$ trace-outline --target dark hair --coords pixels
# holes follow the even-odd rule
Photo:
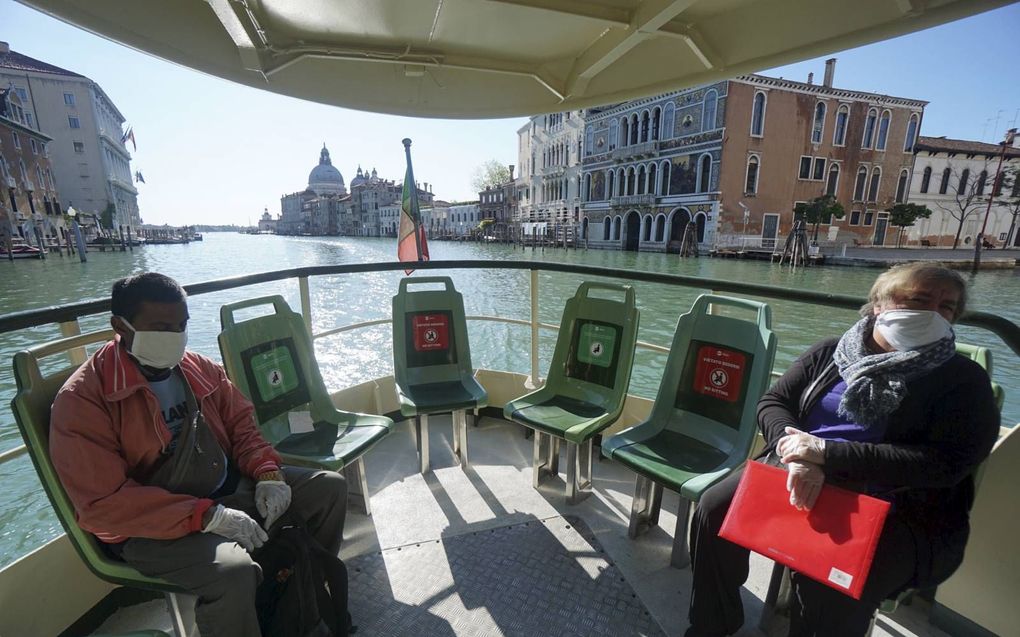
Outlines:
[[[143,302],[172,303],[186,301],[186,291],[173,279],[160,273],[146,272],[117,280],[112,286],[111,305],[111,311],[115,316],[119,316],[131,321],[135,318]]]

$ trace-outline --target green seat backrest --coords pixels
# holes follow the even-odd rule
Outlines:
[[[108,556],[101,548],[99,540],[78,526],[73,505],[61,483],[49,453],[49,432],[51,407],[59,389],[79,365],[62,366],[58,370],[43,374],[38,361],[46,357],[65,354],[71,350],[112,339],[113,330],[104,330],[52,341],[15,354],[13,360],[14,375],[18,390],[10,406],[40,481],[61,524],[79,556],[97,577],[113,583],[155,590],[175,592],[182,590],[162,580],[144,576],[129,566]]]
[[[768,387],[776,349],[776,337],[771,328],[771,308],[766,304],[751,300],[707,294],[698,297],[690,310],[679,318],[664,372],[649,421],[661,424],[662,428],[681,433],[729,454],[749,452],[757,429],[756,411],[758,399]],[[752,320],[710,313],[710,308],[725,306],[754,314]]]
[[[543,393],[548,392],[597,405],[611,414],[618,415],[622,410],[630,379],[639,323],[639,312],[636,307],[634,290],[631,286],[594,282],[583,282],[565,306],[560,325],[555,349]],[[591,291],[599,291],[599,296],[593,296]]]
[[[392,298],[394,373],[396,384],[404,388],[428,383],[462,381],[473,377],[473,370],[462,295],[455,288],[450,277],[417,277],[401,279],[397,295]],[[442,285],[443,289],[435,289],[436,285]]]
[[[991,380],[993,376],[993,370],[992,353],[988,348],[971,344],[962,343],[956,342],[956,349],[959,354],[966,356],[983,367]],[[998,408],[1001,413],[1005,396],[1005,392],[1002,386],[998,383],[992,380],[992,386],[993,394]]]
[[[312,420],[317,422],[326,418],[334,409],[316,362],[311,339],[301,315],[292,310],[281,295],[272,295],[224,305],[220,311],[222,329],[218,341],[225,369],[229,377],[254,404],[256,417],[262,434],[274,444],[290,435],[291,430],[287,414],[292,411],[310,411]],[[270,305],[274,312],[238,322],[235,315],[239,310]]]

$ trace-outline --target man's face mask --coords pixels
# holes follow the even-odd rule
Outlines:
[[[133,333],[132,343],[129,352],[140,364],[156,369],[168,369],[176,366],[182,361],[187,343],[187,331],[178,332],[156,331],[138,331],[124,317],[118,317]]]
[[[874,327],[891,346],[899,351],[904,351],[918,349],[942,339],[954,336],[951,324],[937,312],[927,310],[893,309],[882,312],[877,315]]]

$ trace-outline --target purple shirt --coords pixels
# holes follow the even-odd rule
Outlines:
[[[805,424],[806,431],[820,438],[828,440],[850,442],[880,442],[884,436],[886,428],[885,424],[866,427],[849,420],[838,414],[838,408],[842,396],[847,387],[846,381],[840,380],[816,404],[808,414]]]

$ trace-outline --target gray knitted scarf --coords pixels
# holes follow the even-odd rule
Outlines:
[[[886,352],[875,354],[868,349],[867,342],[874,326],[875,316],[869,316],[861,319],[840,338],[833,356],[840,375],[847,385],[838,409],[838,414],[864,426],[882,424],[892,412],[896,410],[906,393],[906,382],[926,374],[949,360],[955,354],[955,334],[916,350]]]

